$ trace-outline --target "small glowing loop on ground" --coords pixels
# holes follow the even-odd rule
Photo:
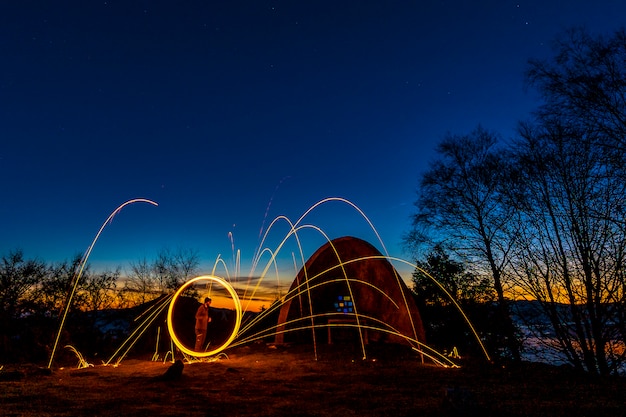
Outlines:
[[[167,324],[169,332],[173,342],[182,352],[195,357],[209,357],[217,354],[228,347],[238,334],[242,318],[242,308],[240,300],[234,288],[226,281],[222,278],[210,275],[205,275],[191,279],[179,288],[175,293],[170,303],[167,318]],[[198,352],[188,348],[179,340],[173,328],[172,317],[175,303],[178,297],[188,288],[199,281],[211,281],[224,287],[231,296],[235,306],[236,314],[236,319],[234,328],[229,338],[221,345],[215,349],[204,352]]]

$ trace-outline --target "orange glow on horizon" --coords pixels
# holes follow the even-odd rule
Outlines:
[[[242,312],[260,312],[262,308],[267,308],[275,301],[269,298],[266,300],[260,299],[250,300],[246,300],[245,309],[243,307],[243,302],[242,305]],[[235,308],[232,298],[224,295],[215,295],[211,297],[211,307],[214,308],[227,309],[231,309],[231,310]],[[200,297],[201,300],[204,297]]]

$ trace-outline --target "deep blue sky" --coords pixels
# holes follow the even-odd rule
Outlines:
[[[93,265],[120,265],[154,256],[161,248],[198,250],[204,265],[212,265],[218,254],[232,264],[231,233],[241,254],[243,276],[259,242],[259,230],[280,214],[296,220],[309,206],[326,197],[345,197],[363,209],[378,229],[391,255],[410,258],[401,248],[402,234],[408,231],[418,177],[432,159],[434,146],[447,133],[467,133],[479,124],[507,138],[537,104],[532,91],[525,90],[523,76],[528,58],[551,57],[550,44],[557,34],[574,25],[584,25],[593,32],[610,33],[625,23],[626,4],[623,0],[359,1],[131,1],[19,1],[0,2],[0,256],[20,247],[27,257],[59,262],[85,250],[108,215],[122,202],[139,197],[155,200],[159,207],[139,203],[125,208],[104,231],[90,258]],[[355,235],[377,244],[365,221],[345,205],[334,203],[325,205],[307,220],[333,237]],[[308,255],[324,242],[316,231],[301,234]],[[284,222],[267,245],[273,248],[286,231]]]

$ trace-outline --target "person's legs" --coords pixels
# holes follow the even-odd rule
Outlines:
[[[202,329],[195,329],[196,337],[196,339],[194,351],[198,352],[202,352],[203,350],[203,346],[205,339],[206,335],[206,331]]]

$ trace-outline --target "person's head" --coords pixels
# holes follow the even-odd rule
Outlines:
[[[204,304],[210,304],[211,302],[211,298],[207,297],[204,300]]]

